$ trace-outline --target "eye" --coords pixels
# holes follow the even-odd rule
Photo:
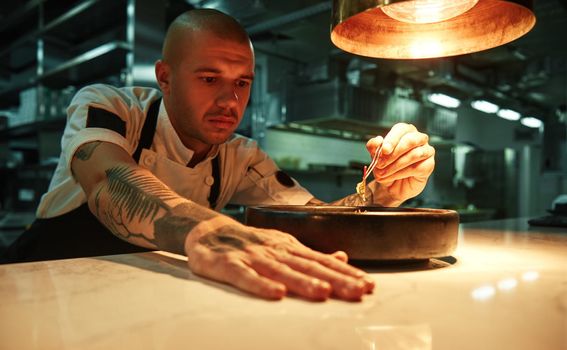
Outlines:
[[[243,88],[244,88],[250,85],[250,82],[245,80],[240,80],[237,82],[237,86]]]
[[[202,80],[206,83],[212,83],[216,82],[217,79],[215,77],[207,76],[205,77],[201,77]]]

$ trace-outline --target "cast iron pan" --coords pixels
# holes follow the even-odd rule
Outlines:
[[[246,213],[246,224],[257,227],[277,229],[291,234],[305,245],[321,252],[330,253],[340,250],[347,252],[350,259],[364,261],[410,261],[449,256],[455,249],[457,244],[459,216],[456,211],[437,209],[401,208],[335,206],[284,206],[264,206],[248,207]]]

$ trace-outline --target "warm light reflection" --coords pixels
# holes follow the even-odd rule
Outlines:
[[[522,278],[523,281],[530,282],[534,281],[538,279],[539,279],[539,273],[536,271],[528,271],[524,273],[523,273],[521,278]]]
[[[428,350],[432,350],[432,332],[429,324],[407,324],[405,325],[373,325],[356,327],[355,330],[365,344],[365,349],[373,350],[378,349],[399,349]]]
[[[493,297],[496,293],[496,288],[492,285],[488,284],[476,288],[472,290],[471,295],[474,300],[484,301],[489,299]],[[498,289],[502,292],[506,292],[515,289],[519,283],[518,278],[510,277],[499,280],[496,284]],[[539,272],[535,271],[527,271],[521,274],[521,280],[525,282],[532,282],[539,279]]]
[[[443,21],[460,15],[472,8],[479,0],[413,0],[411,1],[404,1],[392,4],[382,7],[383,12],[390,17],[403,22],[415,24],[416,23],[434,23]]]
[[[415,58],[419,58],[436,57],[440,55],[442,51],[442,48],[440,44],[437,40],[429,39],[431,40],[425,40],[415,41],[411,43],[410,48],[411,56]]]
[[[501,280],[500,280],[497,285],[499,290],[503,290],[503,291],[507,290],[511,290],[515,288],[518,284],[518,281],[514,278],[509,278]]]
[[[495,295],[495,289],[493,286],[487,285],[488,286],[484,286],[474,289],[471,294],[473,298],[473,299],[483,301],[481,300],[485,300],[489,299]]]

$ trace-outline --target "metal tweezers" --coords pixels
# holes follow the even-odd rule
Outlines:
[[[357,194],[361,197],[364,203],[366,202],[366,181],[368,177],[373,171],[377,165],[381,154],[383,143],[375,153],[373,158],[369,166],[364,166],[363,173],[362,181],[357,184],[356,189]]]

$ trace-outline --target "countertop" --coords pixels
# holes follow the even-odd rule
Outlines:
[[[411,265],[363,268],[371,273],[377,284],[376,291],[361,302],[328,301],[312,302],[292,297],[279,301],[267,301],[250,296],[230,287],[195,276],[187,269],[183,257],[159,252],[5,265],[0,265],[0,349],[320,349],[516,349],[567,349],[567,229],[528,227],[525,218],[460,225],[458,248],[452,258]]]

